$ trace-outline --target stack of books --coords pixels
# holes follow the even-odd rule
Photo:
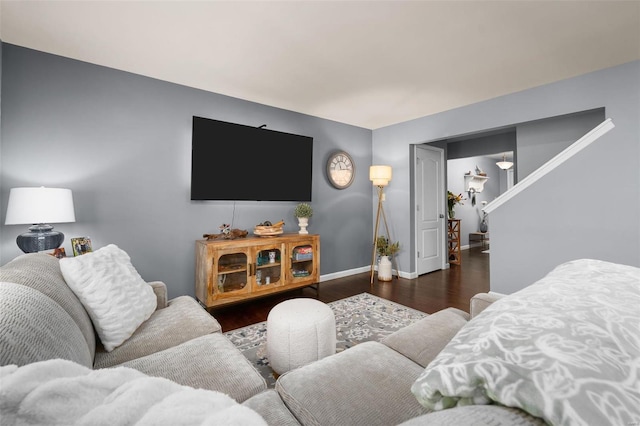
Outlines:
[[[304,246],[302,247],[298,247],[293,250],[293,259],[297,261],[308,260],[314,259],[313,258],[313,251],[311,246]]]

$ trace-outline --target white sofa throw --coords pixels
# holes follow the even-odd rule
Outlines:
[[[164,378],[150,377],[136,370],[123,367],[93,370],[66,360],[55,359],[33,363],[20,367],[13,365],[0,367],[0,416],[3,425],[140,425],[214,425],[237,426],[253,425],[266,426],[264,419],[256,412],[220,392],[183,386]]]

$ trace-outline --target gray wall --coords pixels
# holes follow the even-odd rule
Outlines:
[[[640,266],[640,60],[630,63],[426,117],[375,130],[373,134],[373,162],[388,162],[394,169],[394,179],[387,189],[386,208],[394,219],[394,237],[407,247],[414,234],[412,223],[398,219],[412,203],[410,190],[409,146],[493,129],[499,129],[516,124],[605,107],[606,118],[612,118],[616,126],[611,132],[548,175],[537,185],[494,212],[490,218],[491,230],[491,290],[509,294],[537,280],[558,264],[568,260],[587,257]],[[410,253],[400,252],[399,259],[400,264],[410,264]]]
[[[1,199],[0,209],[3,223],[10,188],[18,186],[58,186],[73,189],[77,222],[54,226],[67,236],[63,246],[71,253],[69,238],[77,236],[90,236],[95,249],[113,242],[127,251],[144,279],[166,281],[171,297],[194,293],[194,241],[206,233],[217,233],[221,223],[232,223],[233,227],[251,231],[254,225],[265,220],[286,220],[285,232],[298,232],[297,222],[293,215],[294,202],[190,202],[191,123],[193,115],[250,125],[267,124],[270,129],[314,137],[313,199],[314,215],[310,221],[309,231],[321,235],[321,275],[326,279],[356,269],[368,270],[370,262],[373,188],[368,178],[368,167],[371,163],[371,134],[369,130],[232,98],[15,46],[4,43],[2,54]],[[356,179],[350,188],[340,191],[330,186],[325,175],[325,163],[330,151],[347,149],[356,163]],[[21,253],[15,242],[15,236],[27,230],[27,225],[7,226],[1,225],[0,258],[3,264]],[[243,158],[221,158],[212,159],[212,168],[218,160],[237,162],[238,174],[229,179],[243,179]]]
[[[518,179],[522,179],[537,169],[549,160],[583,136],[588,132],[606,119],[604,108],[594,110],[522,124],[517,126],[517,163]]]

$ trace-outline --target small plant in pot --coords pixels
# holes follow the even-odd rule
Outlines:
[[[378,279],[381,281],[391,281],[392,277],[392,264],[390,259],[400,250],[399,242],[390,243],[388,238],[379,235],[376,240],[376,250],[380,258],[378,269]]]
[[[309,203],[301,203],[296,206],[294,210],[294,214],[296,218],[308,218],[312,217],[313,214],[313,210]]]
[[[381,256],[388,256],[393,257],[400,249],[399,242],[390,243],[388,238],[383,236],[378,236],[377,239],[376,249],[378,254]]]
[[[308,224],[308,220],[313,214],[313,210],[309,203],[300,203],[295,207],[294,211],[294,215],[298,220],[298,224],[300,227],[299,234],[308,234],[307,228]]]

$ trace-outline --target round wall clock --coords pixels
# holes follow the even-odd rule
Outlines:
[[[344,189],[351,185],[355,177],[355,165],[350,155],[343,151],[332,153],[327,162],[327,176],[331,184],[338,189]]]

